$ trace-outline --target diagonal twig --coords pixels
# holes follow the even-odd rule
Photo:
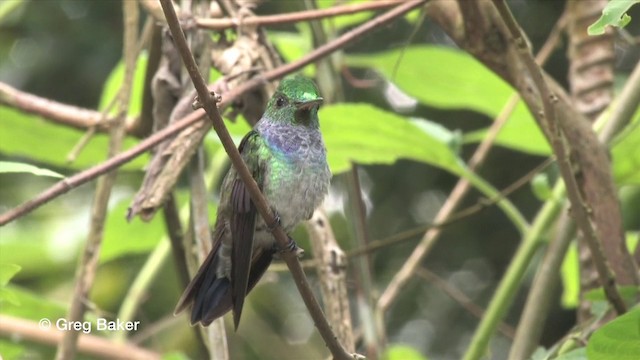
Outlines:
[[[161,4],[170,29],[177,47],[197,91],[200,102],[213,124],[214,129],[218,135],[225,150],[229,156],[235,169],[247,188],[251,198],[261,216],[267,224],[277,224],[272,232],[279,247],[286,248],[288,241],[287,236],[280,225],[276,222],[273,214],[269,206],[248,169],[244,163],[230,136],[218,111],[214,97],[210,94],[206,84],[199,72],[196,62],[188,47],[177,16],[170,0],[161,0]],[[283,257],[290,269],[300,293],[314,321],[316,326],[333,356],[338,359],[349,359],[354,358],[355,354],[349,354],[344,347],[337,339],[325,317],[320,306],[314,297],[313,292],[307,281],[296,255],[292,252],[284,252]]]

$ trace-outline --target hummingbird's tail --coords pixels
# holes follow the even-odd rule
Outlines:
[[[209,254],[179,300],[174,312],[174,316],[181,312],[193,303],[190,322],[192,326],[200,322],[203,326],[207,326],[216,319],[222,316],[232,309],[233,305],[231,293],[231,281],[226,277],[217,277],[216,272],[218,260],[216,255],[218,249],[214,248]],[[255,286],[271,263],[275,250],[260,249],[254,255],[250,270],[247,289],[247,293]]]
[[[193,303],[190,323],[193,325],[200,322],[205,326],[209,325],[212,321],[228,312],[232,307],[230,287],[230,281],[225,277],[219,278],[216,276],[217,260],[215,248],[209,254],[179,300],[174,312],[176,315]]]

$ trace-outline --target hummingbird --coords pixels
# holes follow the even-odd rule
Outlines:
[[[264,114],[251,131],[243,137],[238,149],[244,161],[273,211],[277,221],[288,234],[302,220],[308,220],[327,194],[331,176],[327,161],[325,145],[319,128],[318,110],[323,100],[314,81],[300,75],[284,77],[267,105]],[[290,237],[287,249],[279,249],[271,232],[277,224],[266,224],[258,214],[245,185],[232,165],[222,182],[216,223],[212,231],[212,249],[176,305],[175,315],[192,305],[190,323],[206,326],[232,309],[234,325],[237,331],[246,294],[253,288],[269,266],[273,258],[283,251],[295,251],[298,256],[303,252]]]

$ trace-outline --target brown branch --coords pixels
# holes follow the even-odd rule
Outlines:
[[[218,111],[215,99],[210,93],[204,80],[200,74],[194,58],[189,49],[176,14],[173,8],[171,0],[161,0],[161,4],[176,45],[197,91],[199,100],[213,124],[214,129],[218,135],[225,150],[229,156],[235,169],[247,188],[251,198],[261,216],[267,224],[275,224],[275,228],[272,232],[279,247],[286,248],[289,241],[287,235],[276,221],[271,209],[265,199],[235,146]],[[286,252],[282,255],[290,269],[299,291],[314,321],[316,326],[333,356],[338,359],[350,359],[355,356],[348,353],[338,340],[326,319],[319,304],[314,297],[313,292],[307,281],[304,273],[294,252]]]
[[[101,112],[78,107],[58,102],[21,91],[12,87],[7,84],[0,82],[0,103],[13,107],[27,113],[37,115],[57,123],[75,128],[84,130],[95,127],[100,131],[104,132],[108,131],[114,121],[114,116],[105,117]],[[127,121],[128,126],[131,122]]]
[[[68,322],[79,322],[83,320],[87,301],[97,269],[104,226],[108,210],[108,204],[112,189],[115,183],[117,173],[115,169],[99,180],[95,192],[94,203],[92,208],[90,229],[81,260],[78,266],[75,285],[71,305],[67,316]],[[125,29],[124,34],[125,73],[122,88],[120,92],[120,109],[115,125],[111,130],[108,156],[113,157],[120,151],[125,135],[125,121],[130,99],[136,60],[136,48],[138,17],[138,3],[125,1],[123,7]],[[56,360],[67,360],[75,357],[79,331],[67,331],[59,345],[56,355]]]
[[[107,359],[161,359],[161,354],[130,344],[124,343],[117,343],[102,337],[86,334],[80,334],[77,345],[78,351],[86,355],[95,356]],[[19,337],[25,340],[54,346],[61,342],[65,332],[54,328],[44,328],[34,321],[30,321],[5,315],[0,315],[0,333],[7,337]]]
[[[211,18],[203,19],[196,19],[196,22],[199,27],[214,30],[222,30],[230,28],[236,28],[240,26],[263,26],[285,24],[337,16],[392,7],[403,3],[399,0],[378,0],[362,3],[341,5],[332,7],[325,9],[303,11],[285,14],[262,16],[254,16],[240,19],[232,18],[215,19]]]
[[[559,169],[566,186],[568,197],[572,205],[572,212],[578,226],[591,250],[594,262],[606,295],[618,314],[626,313],[626,306],[615,285],[615,277],[603,252],[602,244],[591,221],[591,215],[592,209],[588,206],[599,206],[599,204],[588,203],[583,197],[572,167],[572,162],[568,159],[569,150],[565,145],[564,135],[568,127],[566,123],[561,123],[556,115],[556,105],[558,98],[550,92],[540,68],[536,63],[530,52],[521,30],[512,15],[504,0],[492,0],[513,38],[520,59],[524,64],[539,94],[539,100],[542,104],[542,116],[549,130],[551,145],[558,160]]]

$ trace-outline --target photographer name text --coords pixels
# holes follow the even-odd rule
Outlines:
[[[137,331],[140,326],[140,321],[122,321],[118,319],[114,320],[111,320],[103,318],[97,318],[95,322],[89,321],[70,321],[64,318],[60,318],[53,321],[47,318],[44,318],[39,321],[39,327],[45,329],[49,329],[53,327],[61,331],[79,331],[88,334],[95,330],[98,331]]]

